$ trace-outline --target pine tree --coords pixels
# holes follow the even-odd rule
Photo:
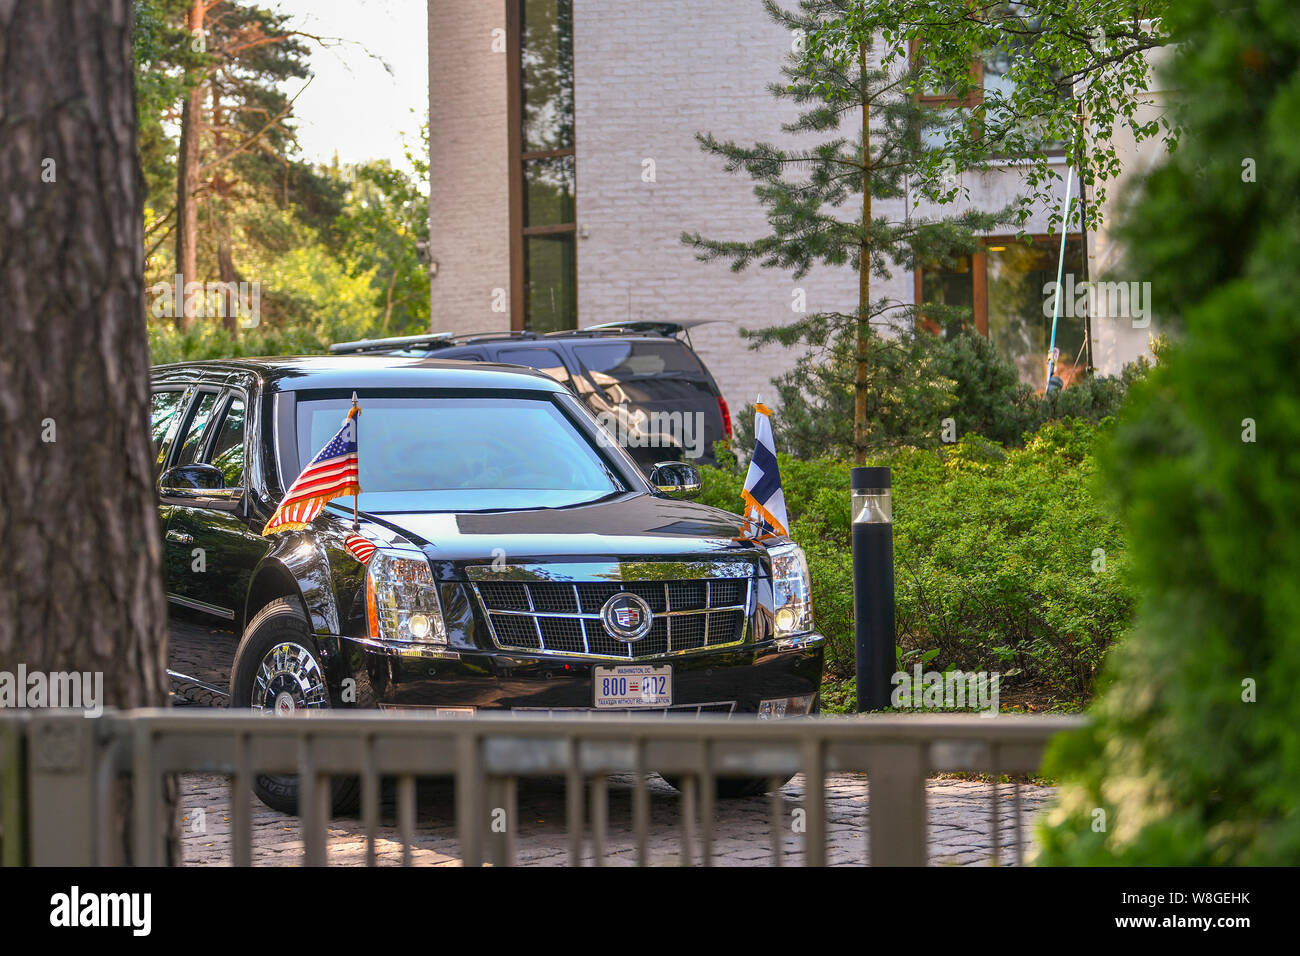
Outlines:
[[[169,238],[174,238],[174,259],[165,278],[181,273],[184,282],[218,278],[227,284],[242,279],[238,260],[248,255],[248,247],[285,244],[268,225],[262,205],[286,204],[300,192],[313,192],[321,180],[292,157],[296,137],[291,124],[293,99],[282,87],[309,76],[307,43],[334,42],[290,28],[290,15],[236,0],[136,0],[138,110],[141,128],[141,156],[146,184],[146,264]],[[177,322],[182,329],[193,325],[198,302],[191,296]],[[226,327],[233,337],[239,326],[226,308]],[[168,130],[174,125],[179,135],[173,145]]]
[[[681,236],[701,260],[727,259],[735,272],[752,265],[789,270],[799,280],[816,264],[858,270],[858,301],[851,311],[826,311],[804,315],[789,324],[742,332],[756,348],[771,343],[803,346],[828,358],[849,348],[853,371],[853,455],[856,463],[865,462],[870,445],[869,412],[880,405],[881,395],[873,395],[872,326],[914,326],[916,307],[884,296],[873,298],[872,280],[887,280],[895,267],[910,270],[927,261],[949,262],[976,249],[975,233],[993,228],[1005,215],[968,211],[936,218],[909,215],[918,198],[951,198],[959,186],[941,175],[926,179],[924,133],[946,122],[941,112],[925,108],[905,94],[910,74],[879,69],[877,51],[864,41],[843,70],[829,56],[810,61],[792,52],[781,69],[785,82],[770,85],[772,95],[798,104],[798,118],[782,127],[784,133],[799,137],[829,136],[818,145],[784,148],[767,142],[745,147],[704,133],[697,136],[702,148],[722,158],[728,171],[744,171],[755,181],[754,194],[766,210],[771,234],[752,240],[713,240],[691,232]],[[849,10],[853,0],[801,0],[797,11],[785,11],[772,0],[765,0],[764,7],[773,21],[794,36],[808,35]],[[927,305],[926,316],[943,324],[961,318],[962,309]],[[902,219],[872,209],[875,202],[904,199]]]

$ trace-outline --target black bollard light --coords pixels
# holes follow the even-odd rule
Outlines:
[[[892,686],[891,678],[896,669],[895,630],[895,605],[891,486],[891,475],[889,467],[855,467],[851,470],[852,536],[854,584],[854,612],[856,647],[857,712],[879,710],[889,706]]]

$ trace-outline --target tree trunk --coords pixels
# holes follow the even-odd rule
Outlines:
[[[161,545],[149,434],[149,367],[143,282],[142,186],[137,159],[131,0],[24,2],[0,0],[0,196],[0,297],[4,347],[0,352],[0,549],[6,568],[0,579],[0,671],[101,672],[104,705],[125,708],[165,704],[166,609],[161,578]],[[115,832],[122,835],[131,806],[119,801]]]
[[[219,282],[223,285],[216,298],[221,302],[223,325],[233,342],[239,335],[238,295],[231,291],[239,282],[239,274],[234,264],[229,224],[223,209],[220,226],[215,230],[218,236],[216,250]],[[214,152],[217,156],[224,155],[224,137],[221,131],[224,119],[218,88],[215,81],[212,85],[212,104],[211,108]],[[228,197],[229,188],[220,171],[213,173],[211,196],[223,203]],[[208,203],[209,227],[212,230],[213,201]]]
[[[204,91],[202,82],[195,82],[185,99],[182,108],[178,162],[176,216],[176,272],[181,277],[181,287],[174,290],[179,325],[183,329],[189,329],[195,320],[196,307],[202,296],[184,296],[184,284],[197,280],[197,201],[195,195],[199,187],[199,142],[203,124],[202,104]],[[187,15],[187,27],[193,37],[202,36],[205,11],[203,0],[194,0]]]
[[[223,306],[223,320],[224,326],[232,341],[238,338],[240,317],[238,311],[240,304],[240,296],[231,290],[235,288],[240,280],[240,275],[233,262],[233,256],[228,231],[223,229],[217,248],[219,278],[223,286],[219,296]]]
[[[853,453],[855,465],[865,465],[867,453],[867,395],[869,387],[868,374],[868,354],[870,343],[870,289],[871,283],[869,234],[872,212],[870,138],[870,103],[864,81],[862,107],[862,223],[863,229],[859,252],[859,302],[857,322]],[[859,44],[859,64],[864,78],[867,70],[865,44]]]

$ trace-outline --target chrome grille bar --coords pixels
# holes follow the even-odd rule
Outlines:
[[[602,660],[633,661],[700,652],[742,644],[748,636],[754,598],[753,564],[730,561],[717,563],[693,562],[638,563],[630,571],[622,566],[556,565],[549,572],[545,566],[467,569],[467,575],[494,644],[500,649]],[[651,606],[654,621],[648,634],[639,641],[624,646],[604,629],[598,608],[612,595],[625,590],[638,595]],[[664,579],[654,572],[658,569],[689,576]],[[591,572],[601,570],[585,580],[575,577],[576,568]]]

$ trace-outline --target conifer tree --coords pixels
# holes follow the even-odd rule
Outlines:
[[[873,281],[886,280],[895,269],[911,270],[928,261],[946,262],[975,250],[975,235],[1005,220],[1005,214],[967,211],[937,217],[913,215],[920,199],[952,199],[960,187],[953,176],[925,175],[926,133],[946,122],[939,111],[928,109],[906,94],[910,76],[904,67],[886,71],[878,66],[881,52],[863,41],[843,69],[834,57],[802,58],[796,43],[781,70],[785,82],[769,85],[772,95],[798,105],[798,116],[781,131],[802,141],[823,135],[821,143],[786,147],[764,142],[748,147],[699,133],[701,148],[723,159],[727,171],[743,171],[753,179],[755,196],[765,208],[771,233],[751,240],[718,240],[687,232],[681,237],[704,261],[722,259],[738,272],[757,262],[760,267],[786,269],[799,280],[815,265],[855,269],[858,274],[858,299],[843,310],[808,313],[787,324],[742,332],[756,348],[771,343],[803,347],[828,359],[849,350],[853,373],[854,461],[864,463],[870,446],[869,411],[880,404],[873,392],[874,326],[912,327],[917,307],[873,292]],[[771,0],[763,4],[772,20],[793,36],[807,36],[845,13],[853,0],[801,0],[797,10],[787,11]],[[942,324],[961,319],[959,308],[926,305],[926,316]]]

